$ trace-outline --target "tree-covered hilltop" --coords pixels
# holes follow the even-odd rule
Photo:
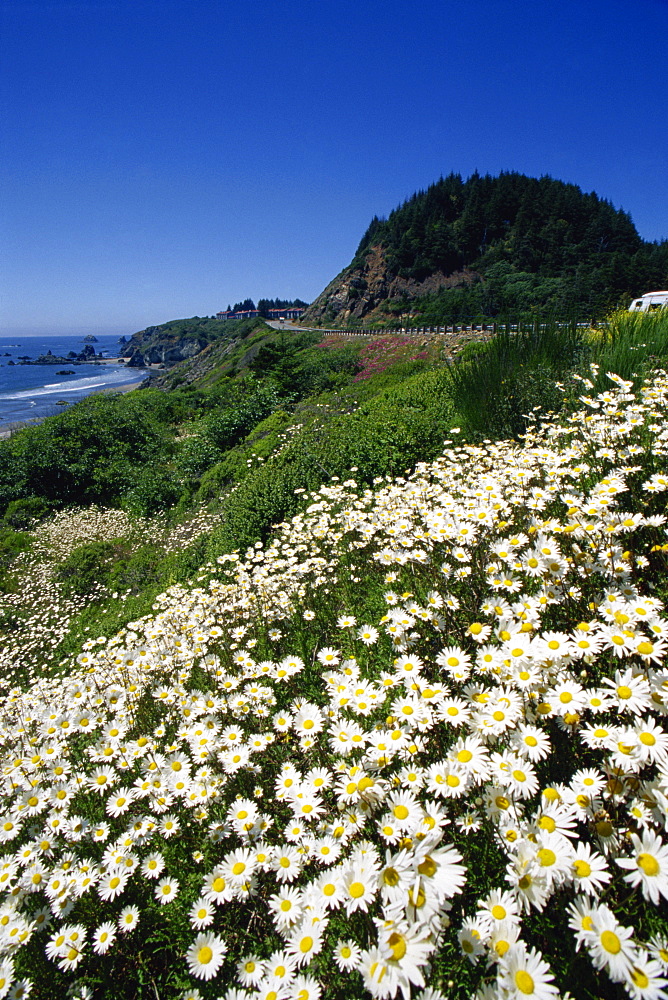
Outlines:
[[[374,218],[361,240],[352,262],[315,301],[306,317],[326,321],[388,318],[406,313],[434,321],[550,310],[563,315],[596,316],[648,289],[668,284],[668,240],[652,244],[641,239],[628,213],[599,196],[550,177],[532,178],[513,171],[494,176],[474,174],[466,180],[453,173],[415,194],[384,219]]]

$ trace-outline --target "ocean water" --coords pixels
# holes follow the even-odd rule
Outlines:
[[[17,360],[23,355],[33,359],[51,350],[53,355],[65,357],[71,351],[80,352],[86,347],[82,335],[70,336],[0,338],[0,429],[16,423],[34,420],[60,412],[91,393],[117,388],[140,381],[146,374],[142,369],[128,368],[114,361],[121,349],[117,335],[99,335],[93,346],[97,355],[104,354],[111,360],[104,364],[20,365]],[[55,373],[64,369],[72,371],[72,375],[62,376]],[[16,363],[12,366],[7,363],[12,360]]]

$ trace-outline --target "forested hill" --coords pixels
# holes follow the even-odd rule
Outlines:
[[[323,323],[381,319],[409,315],[444,320],[548,310],[567,315],[595,316],[652,288],[664,288],[668,283],[668,240],[652,244],[641,239],[628,213],[595,194],[546,176],[538,179],[509,171],[496,177],[474,174],[466,180],[454,173],[412,196],[385,219],[374,218],[362,238],[352,263],[329,285],[308,310],[305,318]]]

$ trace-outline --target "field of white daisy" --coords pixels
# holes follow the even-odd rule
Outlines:
[[[157,598],[152,612],[113,635],[90,638],[74,662],[46,675],[31,667],[30,683],[6,688],[0,709],[3,793],[0,823],[0,997],[153,998],[157,1000],[308,1000],[363,997],[424,1000],[627,997],[650,1000],[668,997],[668,633],[667,597],[668,375],[660,371],[637,386],[612,373],[603,392],[597,370],[571,387],[581,401],[571,416],[534,423],[522,439],[458,445],[455,427],[442,457],[368,488],[334,478],[309,496],[305,511],[278,526],[269,543],[220,557],[200,574],[199,585],[174,585]]]

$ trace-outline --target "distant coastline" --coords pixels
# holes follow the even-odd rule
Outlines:
[[[0,440],[9,438],[14,434],[27,427],[35,426],[43,422],[49,416],[58,414],[48,414],[28,420],[5,423],[0,423]],[[100,393],[125,393],[136,390],[144,385],[148,378],[144,378],[133,383],[123,385],[116,387],[110,386],[99,390]]]
[[[93,393],[101,391],[122,391],[142,380],[147,372],[144,368],[127,368],[125,360],[117,356],[121,347],[117,336],[107,335],[98,337],[95,349],[89,344],[83,352],[81,336],[55,336],[40,338],[0,338],[0,428],[5,435],[18,427],[34,423],[65,408]]]

